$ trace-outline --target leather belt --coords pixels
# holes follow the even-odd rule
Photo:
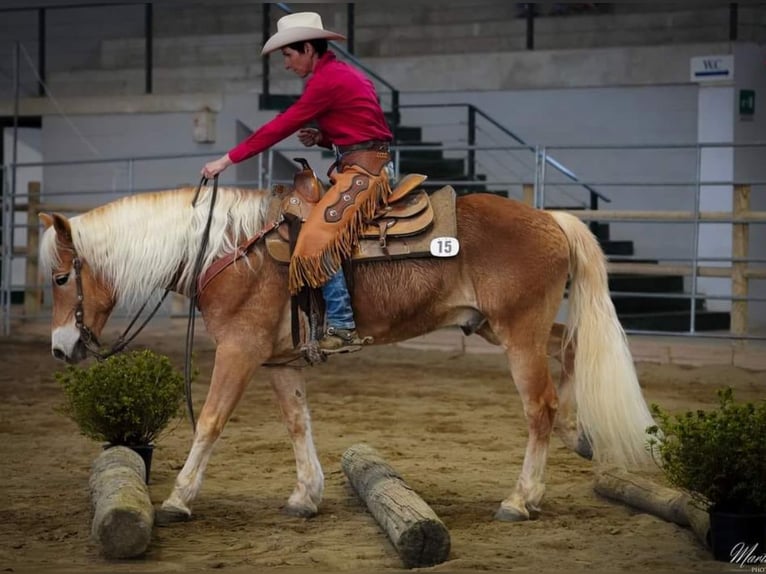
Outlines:
[[[344,146],[336,145],[336,153],[340,156],[350,152],[363,150],[367,151],[371,150],[389,152],[390,142],[379,140],[371,140]]]

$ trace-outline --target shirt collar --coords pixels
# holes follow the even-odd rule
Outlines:
[[[328,50],[326,53],[321,56],[317,63],[315,69],[314,67],[313,73],[315,73],[328,64],[333,62],[337,59],[334,53]]]

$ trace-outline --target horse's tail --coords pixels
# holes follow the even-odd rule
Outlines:
[[[574,383],[579,428],[585,432],[593,450],[594,460],[621,465],[642,465],[650,460],[646,429],[654,423],[641,392],[627,340],[609,295],[605,256],[595,238],[586,225],[574,216],[563,212],[550,212],[566,235],[570,249],[570,265],[569,312],[567,326],[570,336],[575,338]]]

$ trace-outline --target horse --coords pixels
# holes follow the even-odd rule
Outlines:
[[[544,475],[551,433],[555,431],[569,448],[600,463],[633,466],[650,462],[645,431],[653,422],[640,388],[626,338],[608,293],[605,255],[588,227],[572,214],[537,209],[498,195],[477,193],[456,198],[458,253],[453,257],[396,259],[354,264],[352,301],[359,333],[377,344],[392,344],[453,325],[503,347],[527,422],[528,439],[520,475],[511,493],[501,503],[494,517],[506,521],[525,521],[538,515],[545,490]],[[214,203],[210,188],[203,188],[194,206],[192,187],[182,188],[126,196],[71,218],[55,213],[42,213],[41,270],[50,277],[52,297],[51,344],[53,356],[73,364],[86,358],[86,345],[98,337],[116,305],[134,306],[165,288],[188,296],[195,284],[193,262],[200,261],[203,271],[268,226],[270,191],[222,187]],[[188,456],[160,510],[167,520],[189,520],[215,443],[259,366],[265,365],[294,449],[297,479],[284,510],[302,518],[316,515],[323,495],[324,477],[314,444],[303,370],[278,359],[295,355],[291,334],[291,309],[286,266],[270,257],[262,242],[255,242],[248,254],[216,275],[199,295],[196,305],[215,344],[214,365],[207,395],[201,409]],[[557,385],[551,377],[548,354],[558,347],[567,369]],[[568,316],[565,330],[554,322],[568,285]],[[211,233],[203,253],[200,239],[207,224]]]

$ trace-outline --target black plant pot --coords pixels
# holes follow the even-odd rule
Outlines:
[[[766,514],[742,514],[714,511],[710,511],[710,539],[713,555],[716,560],[741,564],[748,564],[745,559],[749,556],[759,556],[766,555]]]
[[[154,445],[148,444],[149,445],[132,446],[128,447],[137,452],[144,462],[145,466],[145,480],[146,484],[149,484],[150,474]]]
[[[107,443],[103,445],[105,450],[114,446],[124,446],[136,452],[143,460],[145,467],[145,483],[149,485],[150,474],[154,445],[150,444],[146,445],[118,445]]]

